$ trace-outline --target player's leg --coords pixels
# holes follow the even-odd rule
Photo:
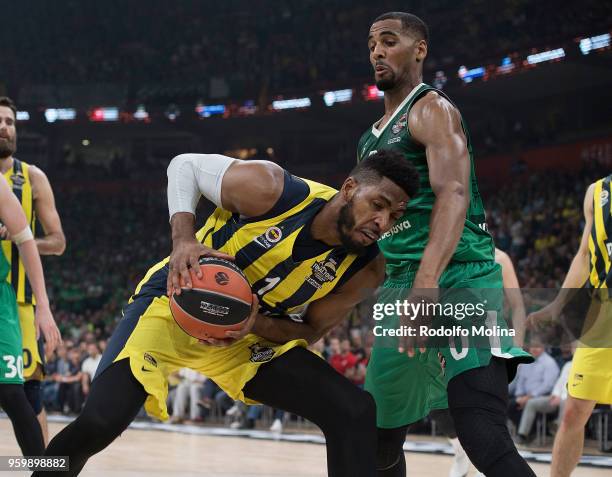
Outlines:
[[[329,477],[375,477],[376,443],[375,405],[370,394],[360,389],[338,373],[323,360],[311,352],[301,347],[296,347],[260,367],[256,375],[244,387],[245,396],[256,401],[300,415],[318,425],[326,436]]]
[[[42,431],[45,448],[47,446],[49,442],[48,429],[48,422],[46,410],[43,406],[40,412],[37,416],[36,416]],[[41,401],[42,399],[42,394],[41,396]]]
[[[35,316],[35,309],[32,304],[20,303],[18,306],[18,313],[20,325],[22,333],[24,374],[25,381],[24,388],[28,400],[34,410],[42,430],[45,446],[48,442],[48,430],[46,414],[42,402],[42,394],[41,383],[44,378],[44,365],[45,361],[44,342],[42,336],[36,339]]]
[[[12,287],[7,282],[1,282],[0,288],[0,404],[10,419],[19,445],[24,455],[41,455],[44,450],[44,443],[40,427],[35,414],[26,397],[23,384],[23,361],[21,328],[19,322],[16,302]]]
[[[451,379],[448,386],[448,403],[458,437],[469,458],[479,471],[490,477],[526,477],[530,476],[535,477],[534,473],[517,451],[506,425],[506,413],[508,402],[507,370],[505,360],[498,358],[492,358],[489,365],[465,371]]]
[[[403,426],[401,427],[388,429],[380,428],[377,429],[377,477],[406,477],[406,462],[403,447],[409,426]]]
[[[123,432],[137,415],[147,396],[143,387],[132,374],[128,358],[112,364],[99,376],[93,381],[88,398],[82,411],[78,417],[51,440],[45,454],[51,456],[68,456],[70,470],[66,472],[55,472],[34,473],[33,476],[50,477],[54,476],[65,477],[77,475],[90,457],[105,448]]]
[[[42,431],[45,446],[48,442],[48,431],[46,415],[42,400],[41,379],[27,379],[24,384],[24,390],[26,397],[36,416]]]
[[[453,462],[449,471],[449,477],[463,477],[467,476],[471,463],[465,451],[459,442],[452,417],[448,409],[439,409],[431,412],[430,417],[436,422],[436,432],[447,437],[453,449],[454,453]]]
[[[36,456],[41,455],[44,451],[44,442],[40,426],[32,409],[26,397],[22,384],[16,384],[0,383],[0,406],[6,413],[11,421],[18,444],[24,456]]]
[[[582,454],[584,443],[584,428],[595,406],[596,402],[568,396],[560,426],[555,438],[553,449],[551,473],[551,477],[565,477],[570,475],[577,465]]]

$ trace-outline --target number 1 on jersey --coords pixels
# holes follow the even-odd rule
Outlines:
[[[261,297],[262,296],[267,292],[273,288],[280,282],[281,278],[279,277],[275,277],[273,278],[265,278],[266,285],[261,288],[257,291],[257,295]]]

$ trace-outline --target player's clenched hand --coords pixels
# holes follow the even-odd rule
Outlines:
[[[527,327],[535,331],[541,330],[551,325],[559,320],[560,310],[556,303],[554,301],[543,308],[537,311],[530,313],[527,318]]]
[[[169,297],[174,293],[181,294],[181,284],[188,289],[192,287],[191,271],[199,278],[203,278],[199,265],[199,258],[205,256],[214,257],[234,261],[233,257],[224,253],[217,251],[198,242],[195,238],[189,239],[185,239],[174,242],[173,249],[168,263],[169,271],[167,281],[167,293]]]
[[[35,317],[36,336],[39,337],[41,332],[45,340],[46,344],[51,353],[61,342],[61,335],[59,330],[48,306],[36,306]]]
[[[9,232],[5,225],[0,222],[0,239],[3,240],[11,240],[11,237]]]
[[[400,313],[400,322],[401,326],[407,326],[411,334],[405,333],[399,338],[399,352],[405,353],[410,357],[414,357],[418,351],[423,353],[426,349],[427,335],[420,333],[421,327],[425,326],[429,327],[434,317],[429,315],[425,312],[426,304],[437,302],[439,291],[437,287],[422,289],[413,289],[408,297],[404,302],[402,308],[403,311],[408,311],[408,313]],[[421,310],[421,312],[413,313],[414,310]]]
[[[251,332],[259,311],[259,302],[256,294],[252,294],[252,300],[251,313],[244,325],[240,330],[232,331],[226,331],[226,339],[221,339],[209,338],[200,340],[201,343],[209,345],[225,347],[232,344],[241,339]]]

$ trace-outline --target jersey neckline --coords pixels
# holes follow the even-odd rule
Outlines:
[[[378,138],[380,137],[387,127],[393,120],[398,113],[409,101],[420,88],[426,84],[421,82],[410,91],[404,100],[400,103],[387,122],[381,129],[376,129],[376,124],[380,122],[383,119],[381,118],[374,123],[373,123],[371,131],[374,136]]]

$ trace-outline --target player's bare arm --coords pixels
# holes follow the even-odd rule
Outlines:
[[[184,154],[174,158],[168,168],[168,192],[173,248],[170,258],[167,285],[167,294],[180,293],[181,279],[187,288],[191,287],[190,268],[199,274],[198,260],[202,256],[212,256],[232,260],[231,256],[214,250],[199,243],[195,237],[195,209],[202,194],[218,206],[246,217],[252,217],[264,214],[272,208],[281,195],[284,187],[284,173],[281,167],[269,161],[242,161],[217,155]]]
[[[36,244],[41,255],[62,255],[66,246],[66,242],[59,215],[56,208],[54,196],[50,183],[45,173],[40,169],[32,165],[29,170],[32,187],[34,207],[36,215],[42,226],[44,231],[44,237],[36,237]]]
[[[437,288],[441,274],[448,264],[457,245],[464,227],[465,218],[469,202],[469,184],[470,164],[466,138],[462,128],[458,110],[448,101],[435,92],[430,92],[412,108],[408,120],[408,126],[413,138],[425,146],[431,187],[436,197],[431,216],[429,239],[424,251],[422,260],[414,282],[414,289]]]
[[[495,249],[495,261],[500,264],[502,268],[502,276],[504,292],[512,313],[512,325],[516,333],[514,341],[518,346],[522,346],[524,341],[524,337],[526,314],[524,302],[517,276],[511,259],[503,250]]]
[[[48,346],[53,350],[61,340],[59,331],[52,316],[46,291],[42,266],[39,253],[31,231],[28,226],[26,218],[19,202],[10,189],[5,179],[1,176],[0,183],[0,217],[18,248],[37,303],[36,310],[36,322],[37,334],[42,331]]]
[[[548,305],[540,310],[530,314],[527,320],[528,326],[536,328],[558,318],[559,315],[564,306],[569,302],[575,290],[581,288],[588,279],[590,270],[589,257],[589,238],[593,224],[593,205],[595,184],[591,184],[586,191],[583,205],[583,209],[585,224],[579,248],[572,261],[566,277],[556,298]]]
[[[312,302],[309,306],[303,323],[299,323],[289,320],[282,320],[258,315],[253,327],[252,332],[263,338],[276,343],[284,343],[296,339],[305,339],[310,344],[315,342],[321,338],[337,325],[345,319],[352,309],[374,291],[384,281],[385,267],[384,255],[380,254],[365,267],[361,270],[336,291],[319,300]],[[231,336],[232,331],[227,334]]]

